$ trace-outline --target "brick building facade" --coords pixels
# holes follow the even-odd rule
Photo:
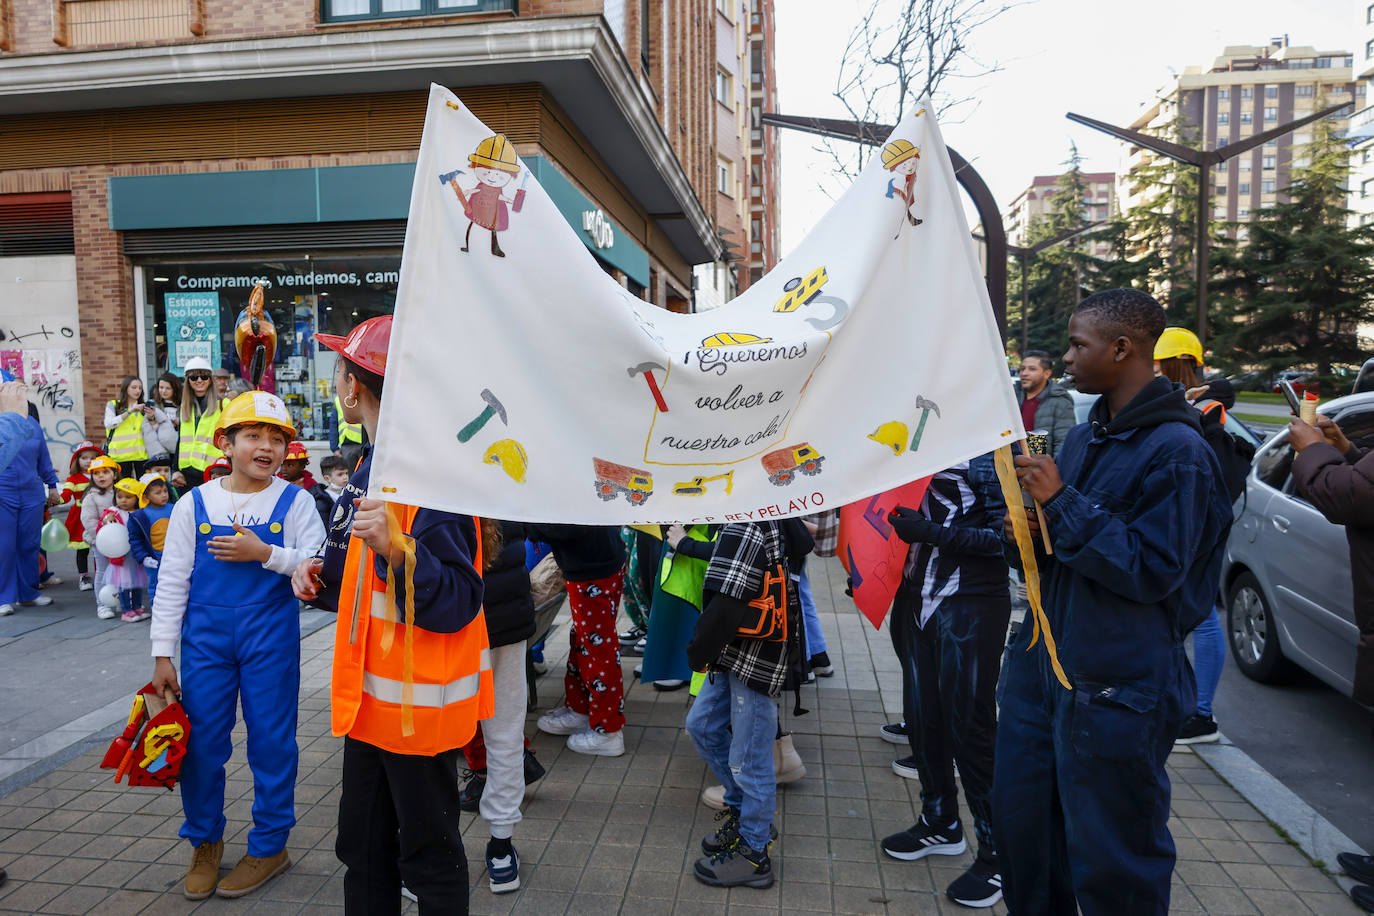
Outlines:
[[[692,265],[722,260],[716,104],[718,0],[129,0],[0,0],[0,263],[16,281],[0,302],[0,358],[50,387],[40,411],[54,456],[62,456],[83,435],[100,438],[102,409],[125,373],[152,379],[209,338],[209,350],[232,369],[232,323],[249,292],[237,279],[267,277],[269,306],[283,340],[275,378],[309,438],[324,438],[333,409],[322,382],[331,374],[309,339],[316,330],[334,333],[391,308],[428,83],[448,85],[491,129],[505,134],[610,275],[648,301],[679,311],[692,309]],[[220,316],[207,329],[185,320],[187,301],[212,295]],[[584,221],[611,228],[609,235],[584,229]]]

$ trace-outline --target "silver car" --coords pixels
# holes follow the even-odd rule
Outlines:
[[[1234,659],[1244,675],[1261,682],[1275,681],[1286,663],[1293,662],[1349,697],[1351,693],[1358,631],[1354,621],[1349,552],[1344,528],[1330,523],[1295,491],[1291,474],[1294,453],[1285,431],[1274,436],[1258,450],[1243,495],[1236,503],[1234,522],[1223,563],[1222,587],[1227,613],[1226,626]],[[1374,446],[1374,392],[1337,398],[1322,406],[1321,412],[1335,420],[1352,443],[1360,447]]]

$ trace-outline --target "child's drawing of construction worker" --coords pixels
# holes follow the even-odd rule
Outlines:
[[[513,146],[503,135],[497,134],[482,141],[468,158],[478,185],[463,199],[465,215],[471,220],[468,226],[462,251],[468,252],[473,224],[478,225],[491,231],[491,253],[499,258],[505,256],[498,243],[497,234],[509,228],[509,210],[520,211],[525,193],[523,186],[509,195],[508,188],[522,168]]]
[[[903,215],[913,228],[924,222],[912,214],[911,209],[914,204],[914,191],[920,155],[918,147],[905,139],[897,139],[885,145],[881,153],[883,166],[894,174],[889,180],[886,193],[887,198],[900,198],[903,202]],[[901,226],[899,222],[897,237],[900,235]]]

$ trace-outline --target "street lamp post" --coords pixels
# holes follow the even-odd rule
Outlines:
[[[1196,331],[1198,338],[1205,344],[1207,336],[1207,289],[1209,270],[1209,239],[1207,231],[1209,221],[1210,175],[1213,166],[1256,148],[1269,141],[1349,106],[1348,102],[1332,106],[1297,120],[1283,124],[1229,145],[1212,150],[1197,150],[1131,129],[1110,124],[1070,112],[1066,116],[1072,120],[1198,169],[1197,211],[1195,249]]]
[[[1018,257],[1020,268],[1021,292],[1021,315],[1020,348],[1023,355],[1028,348],[1028,262],[1030,258],[1047,249],[1097,228],[1103,223],[1099,221],[1083,227],[1069,229],[1059,234],[1026,247],[1008,243],[1007,252]]]

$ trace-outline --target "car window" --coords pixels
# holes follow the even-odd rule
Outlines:
[[[1336,418],[1336,422],[1346,436],[1357,448],[1368,449],[1374,446],[1374,405],[1362,405],[1341,412]]]
[[[1262,441],[1242,422],[1227,411],[1223,425],[1223,429],[1237,438],[1247,443],[1253,448],[1258,448]]]
[[[1287,433],[1283,432],[1281,441],[1277,442],[1260,454],[1255,467],[1256,476],[1263,482],[1274,489],[1282,490],[1291,470],[1294,457],[1294,452],[1287,440]]]
[[[1281,440],[1260,455],[1257,460],[1255,472],[1258,478],[1268,485],[1298,499],[1304,499],[1294,486],[1290,476],[1294,457],[1294,452],[1285,432],[1280,434]],[[1361,405],[1343,411],[1335,417],[1338,426],[1355,447],[1362,449],[1374,448],[1374,405]]]

